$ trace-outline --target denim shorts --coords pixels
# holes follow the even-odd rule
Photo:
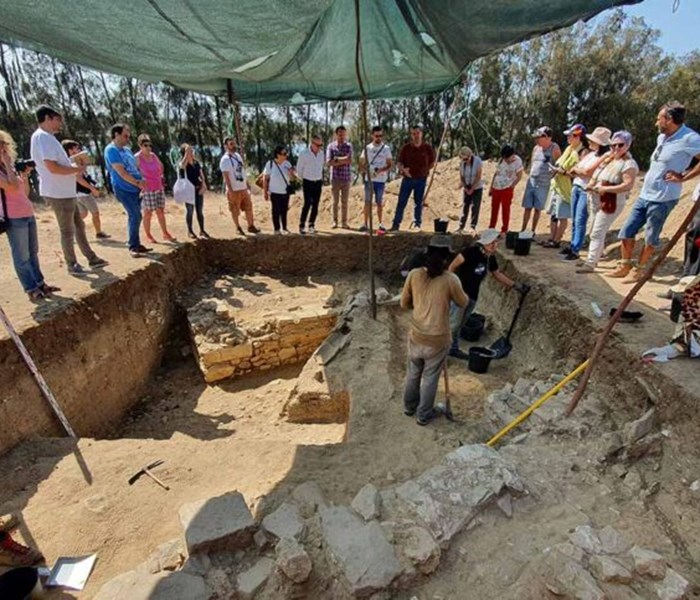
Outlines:
[[[637,233],[645,226],[645,244],[652,247],[658,247],[661,245],[660,238],[664,225],[670,213],[678,202],[678,199],[665,202],[650,202],[643,198],[639,197],[635,202],[629,215],[618,236],[619,239],[634,239]]]
[[[374,200],[377,205],[382,205],[383,201],[383,197],[385,188],[385,182],[378,182],[374,181],[370,183],[373,185],[374,193]],[[364,184],[365,192],[365,203],[370,204],[370,188],[369,190],[370,182],[366,180]]]
[[[528,179],[522,201],[522,207],[528,209],[544,210],[549,190],[549,185],[545,186],[538,186]]]
[[[548,210],[548,214],[550,214],[553,219],[570,219],[572,214],[571,203],[564,200],[565,199],[556,192],[552,192],[550,200],[550,204]]]

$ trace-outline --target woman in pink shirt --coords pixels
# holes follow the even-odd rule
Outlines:
[[[151,223],[152,213],[155,211],[165,241],[173,242],[177,240],[168,232],[165,217],[165,198],[163,186],[163,166],[157,155],[152,152],[152,143],[148,134],[141,134],[137,137],[140,150],[135,155],[138,167],[144,179],[146,185],[142,193],[143,224],[147,240],[151,243],[157,243],[151,233]]]
[[[15,172],[14,162],[16,158],[16,145],[10,134],[0,129],[0,187],[2,199],[0,210],[3,220],[7,220],[7,235],[11,250],[15,270],[20,281],[30,300],[37,301],[60,289],[56,287],[47,285],[44,280],[39,264],[37,227],[32,206],[28,196],[29,187],[27,177],[31,171],[31,167],[20,173]]]

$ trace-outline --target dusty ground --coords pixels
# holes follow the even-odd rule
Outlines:
[[[391,321],[394,350],[387,373],[395,390],[391,399],[371,397],[382,409],[353,415],[350,438],[344,445],[345,425],[292,425],[279,420],[279,411],[301,367],[295,367],[218,386],[205,386],[191,358],[167,366],[154,377],[150,391],[110,440],[81,439],[76,452],[62,440],[38,440],[21,446],[0,460],[0,472],[5,474],[0,492],[0,509],[23,511],[22,538],[40,547],[51,563],[57,556],[98,552],[100,558],[87,590],[78,596],[89,599],[106,579],[140,564],[158,544],[178,536],[177,508],[185,502],[237,489],[255,506],[305,480],[317,479],[331,500],[347,502],[367,480],[381,486],[416,475],[468,436],[481,433],[444,422],[428,428],[418,428],[397,409],[403,373],[403,342],[407,318],[384,316]],[[659,534],[656,526],[644,531],[646,512],[631,500],[612,498],[601,486],[610,488],[611,483],[566,479],[564,486],[552,481],[538,482],[536,498],[550,497],[543,510],[516,516],[511,534],[500,524],[497,536],[482,526],[465,543],[465,551],[450,554],[447,568],[418,594],[420,598],[473,598],[468,591],[477,583],[495,577],[515,578],[520,561],[505,562],[502,568],[484,566],[483,557],[500,557],[504,545],[526,552],[531,531],[551,519],[558,524],[545,532],[554,539],[563,523],[572,523],[585,512],[603,524],[603,514],[609,514],[615,526],[618,512],[630,511],[622,526],[651,537]],[[57,299],[38,306],[28,303],[11,269],[6,244],[0,251],[5,268],[0,275],[0,303],[20,329],[123,276],[145,259],[131,259],[123,246],[126,219],[118,204],[109,200],[102,202],[104,229],[115,236],[106,244],[94,244],[111,265],[99,277],[85,281],[68,277],[62,266],[53,214],[39,208],[41,256],[47,280],[64,288]],[[596,300],[604,309],[617,303],[627,287],[598,275],[576,276],[571,265],[560,262],[553,251],[536,248],[530,257],[514,260],[517,270],[547,279],[566,292],[584,314],[590,314],[590,300]],[[621,330],[622,340],[636,350],[662,343],[673,330],[668,319],[653,310],[664,302],[653,294],[675,279],[682,250],[676,247],[660,278],[643,289],[638,301],[647,314],[642,324]],[[450,368],[454,412],[469,424],[482,415],[485,395],[521,375],[502,364],[478,378],[462,368]],[[455,167],[442,164],[430,197],[431,210],[456,219],[460,205]],[[231,221],[219,196],[211,195],[205,201],[208,232],[217,237],[232,237]],[[157,473],[173,488],[167,493],[146,478],[129,487],[126,480],[140,466],[160,457],[166,461]],[[660,367],[700,395],[696,366],[679,361]],[[179,206],[168,205],[172,233],[185,241],[184,215]],[[270,230],[268,210],[259,196],[254,206],[264,232]],[[576,449],[560,446],[561,461],[552,466],[552,472],[575,460]],[[330,204],[325,194],[319,229],[329,236]],[[360,225],[359,190],[353,196],[352,225]],[[683,203],[666,225],[667,235],[682,218]],[[386,199],[391,216],[397,186],[394,182]],[[580,332],[580,346],[590,342],[592,332]],[[290,223],[295,223],[300,208],[298,200],[291,211]],[[534,451],[525,467],[534,469],[538,459]],[[77,598],[71,593],[52,593],[51,598]],[[531,361],[540,371],[547,368],[535,355]],[[521,211],[515,207],[511,223],[519,224]],[[372,337],[369,331],[362,341],[371,351]],[[686,463],[676,471],[688,474],[693,468]],[[662,502],[673,504],[678,495],[669,494]],[[490,210],[484,207],[480,223],[485,224]],[[689,514],[688,501],[676,513]],[[158,252],[168,252],[170,246],[159,244]],[[546,543],[547,536],[541,535],[535,546]]]

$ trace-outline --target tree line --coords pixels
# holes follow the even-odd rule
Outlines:
[[[644,169],[657,140],[654,122],[658,107],[668,100],[678,100],[688,107],[690,127],[700,129],[700,51],[681,57],[668,56],[658,45],[659,34],[641,18],[630,18],[620,9],[599,20],[595,26],[581,23],[519,44],[474,62],[466,71],[463,80],[439,94],[393,100],[377,100],[368,102],[368,122],[384,126],[387,141],[395,148],[406,141],[411,124],[423,123],[426,140],[439,148],[440,159],[454,156],[461,145],[468,145],[485,158],[497,156],[501,145],[510,142],[527,161],[532,143],[530,133],[542,124],[552,127],[556,136],[573,122],[631,131],[635,137],[633,153]],[[41,103],[51,104],[65,115],[64,136],[78,140],[91,150],[106,182],[102,157],[109,127],[116,122],[128,123],[135,134],[148,132],[166,167],[168,180],[175,181],[171,157],[182,142],[195,145],[208,178],[216,186],[222,182],[217,166],[222,139],[234,130],[234,115],[226,97],[208,96],[156,83],[103,73],[0,42],[0,127],[12,133],[22,157],[28,155],[30,136],[35,127],[33,109]],[[298,152],[313,132],[320,132],[328,143],[336,125],[345,124],[356,147],[362,145],[360,103],[328,101],[324,103],[277,106],[240,106],[238,118],[247,161],[259,171],[275,145],[285,143]]]

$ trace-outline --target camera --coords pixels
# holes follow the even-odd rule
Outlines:
[[[31,168],[35,168],[36,164],[33,160],[29,159],[17,159],[14,166],[17,172],[22,173]]]

